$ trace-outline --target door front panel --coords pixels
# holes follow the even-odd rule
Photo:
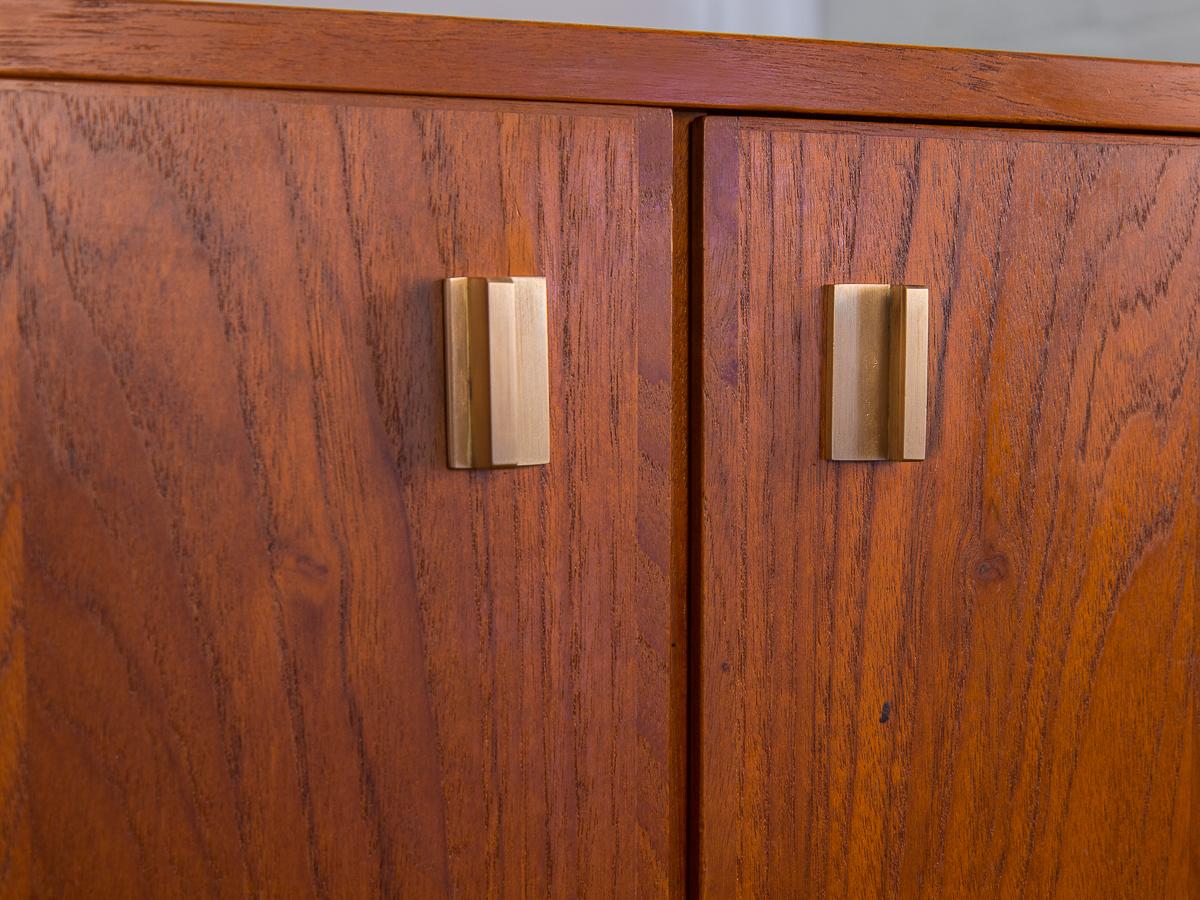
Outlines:
[[[674,875],[670,575],[670,118],[667,112],[262,92],[44,84],[10,87],[0,97],[0,495],[0,704],[0,882],[44,896],[625,896],[663,894]],[[551,460],[549,466],[480,472],[447,469],[440,279],[454,275],[545,275],[549,293]]]
[[[1200,144],[1196,141],[731,119],[703,122],[702,279],[697,537],[696,624],[699,885],[704,896],[959,897],[1186,897],[1196,864],[1196,627],[1200,445]],[[828,462],[820,451],[823,334],[822,285],[848,282],[927,284],[930,288],[928,454],[923,462]]]

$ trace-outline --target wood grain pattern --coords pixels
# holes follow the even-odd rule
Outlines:
[[[24,84],[0,92],[0,413],[18,428],[0,430],[0,709],[0,840],[6,885],[47,896],[659,896],[672,892],[682,821],[674,699],[674,504],[682,448],[672,430],[671,114],[661,111],[134,87]],[[439,280],[449,274],[546,274],[550,291],[552,463],[546,468],[460,473],[446,469]]]
[[[24,631],[23,562],[24,558],[20,487],[17,470],[20,349],[17,294],[3,289],[3,273],[10,271],[14,260],[16,225],[13,199],[15,188],[13,168],[0,165],[0,899],[28,897],[30,885],[29,827],[25,754],[27,745],[26,666]]]
[[[635,104],[704,109],[721,109],[1138,130],[1200,131],[1200,66],[953,49],[940,49],[372,13],[136,0],[0,0],[0,74],[12,77],[62,77]]]
[[[704,122],[703,299],[702,417],[699,471],[699,584],[690,601],[701,612],[699,892],[706,897],[1196,897],[1197,605],[1200,589],[1200,144],[1184,141],[709,118]],[[818,449],[823,282],[921,282],[931,286],[930,456],[922,463],[830,463]]]

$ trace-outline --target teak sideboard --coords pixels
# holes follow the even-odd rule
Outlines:
[[[362,13],[116,0],[0,0],[0,897],[160,897],[1186,898],[1200,895],[1200,66]],[[887,357],[862,351],[866,325],[834,329],[836,285],[923,287],[920,376],[921,454],[909,461],[839,459],[822,440],[843,363],[895,394],[895,317]],[[855,425],[896,421],[896,407],[865,404]],[[540,347],[533,377],[513,361]]]

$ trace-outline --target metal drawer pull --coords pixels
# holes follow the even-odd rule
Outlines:
[[[549,462],[549,404],[546,283],[543,277],[484,278],[455,276],[444,281],[444,303],[448,465],[454,469],[488,469],[545,464]]]
[[[926,454],[929,291],[926,287],[888,284],[841,284],[824,286],[826,329],[821,443],[823,457],[832,460],[923,460]]]

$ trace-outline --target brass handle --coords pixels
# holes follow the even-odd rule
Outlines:
[[[546,283],[543,277],[482,278],[478,277],[452,277],[444,281],[444,302],[448,463],[451,468],[501,468],[549,463],[549,398]]]
[[[926,453],[929,290],[925,287],[885,284],[842,284],[825,286],[826,329],[822,424],[822,453],[829,460],[923,460]]]

